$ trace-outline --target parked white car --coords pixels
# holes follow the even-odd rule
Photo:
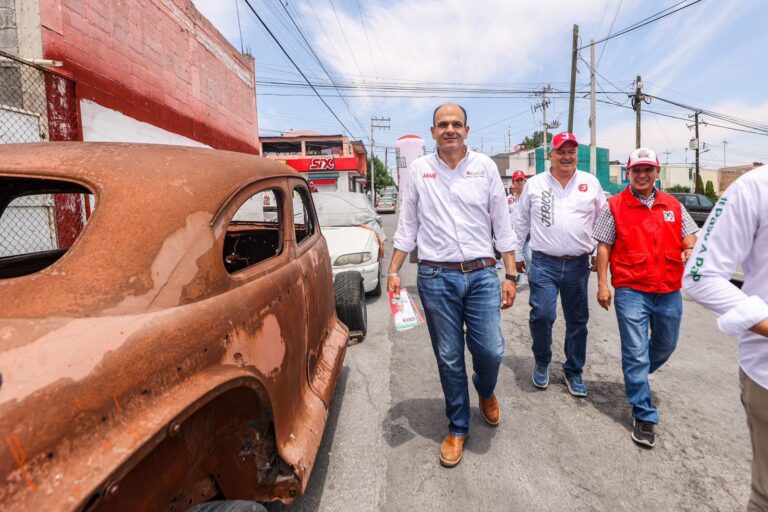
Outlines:
[[[366,197],[362,193],[346,192],[319,192],[312,195],[322,232],[326,240],[330,256],[334,276],[340,272],[357,271],[363,276],[365,292],[376,296],[380,295],[382,290],[381,275],[383,264],[383,243],[386,238],[380,224],[381,217],[377,214]]]

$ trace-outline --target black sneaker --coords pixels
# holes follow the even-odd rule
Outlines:
[[[656,435],[654,430],[655,424],[649,422],[645,422],[637,420],[634,420],[634,428],[631,436],[633,441],[639,445],[644,447],[651,448],[655,447]]]

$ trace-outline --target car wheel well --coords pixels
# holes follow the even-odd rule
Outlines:
[[[192,505],[218,498],[231,499],[264,500],[271,498],[273,488],[278,481],[293,478],[293,469],[279,457],[271,406],[264,387],[260,383],[254,387],[250,385],[235,387],[215,396],[184,419],[171,422],[150,452],[131,465],[130,469],[114,472],[100,490],[89,498],[82,510],[156,510],[175,511],[186,510]]]

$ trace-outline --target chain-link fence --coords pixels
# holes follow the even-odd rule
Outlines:
[[[49,71],[45,68],[0,51],[0,144],[41,142],[48,141],[52,115],[56,119],[56,112],[49,112],[49,105],[56,102],[58,92],[72,86],[72,82]],[[0,257],[15,256],[57,249],[64,243],[68,245],[68,238],[61,233],[62,226],[81,225],[85,219],[80,217],[81,207],[74,210],[61,207],[73,202],[81,204],[84,199],[81,194],[34,194],[14,198],[0,214]],[[0,196],[2,196],[4,181],[0,175]]]
[[[19,59],[4,52],[0,52],[0,143],[18,143],[48,141],[48,125],[46,83],[46,75],[50,74],[43,68]]]
[[[53,196],[49,194],[40,195],[24,196],[13,200],[5,210],[0,218],[0,257],[7,256],[13,256],[49,250],[58,248],[55,226],[55,213]]]

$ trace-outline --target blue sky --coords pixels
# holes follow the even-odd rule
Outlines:
[[[286,7],[337,84],[364,84],[364,88],[347,93],[346,105],[332,88],[320,91],[354,138],[369,142],[371,116],[391,118],[391,130],[375,132],[376,146],[391,146],[403,134],[419,134],[432,146],[429,130],[433,108],[444,101],[457,101],[468,110],[470,131],[467,145],[493,155],[518,142],[541,126],[541,113],[530,108],[541,99],[521,94],[514,98],[462,98],[461,92],[430,92],[428,98],[393,98],[370,92],[370,86],[456,87],[457,82],[472,88],[500,87],[525,92],[550,84],[555,89],[568,90],[573,23],[579,25],[581,45],[601,39],[675,4],[688,5],[696,0],[594,0],[577,2],[556,0],[308,0],[248,0],[313,83],[324,84],[329,81],[286,14]],[[599,90],[618,93],[598,97],[626,105],[636,76],[641,74],[647,94],[768,126],[768,40],[766,3],[762,0],[703,0],[648,26],[597,45]],[[239,49],[241,44],[255,56],[258,112],[261,136],[291,129],[312,129],[325,133],[345,133],[342,127],[309,88],[265,86],[264,81],[298,82],[303,80],[242,0],[192,0],[197,8]],[[761,161],[768,164],[768,137],[710,126],[729,123],[701,115],[710,125],[701,127],[701,139],[711,150],[701,155],[704,168],[734,165]],[[683,120],[647,113],[642,116],[643,145],[655,149],[669,164],[693,160],[693,153],[684,151],[693,133]],[[599,102],[597,109],[597,145],[610,148],[611,159],[624,161],[634,145],[635,119],[633,110]],[[582,143],[589,143],[589,100],[580,96],[575,103],[574,132]],[[565,130],[568,112],[567,96],[552,97],[547,118],[559,120]],[[684,118],[693,112],[654,99],[647,109]],[[589,67],[580,60],[577,90],[588,91]],[[582,49],[581,57],[589,63],[589,48]],[[375,151],[383,159],[383,148]],[[238,2],[240,26],[235,7]]]

